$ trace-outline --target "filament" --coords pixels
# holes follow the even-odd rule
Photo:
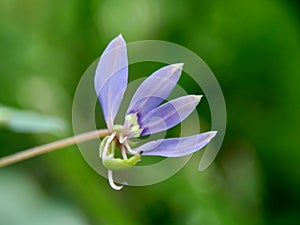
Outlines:
[[[112,133],[105,144],[105,145],[102,155],[102,159],[104,159],[107,155],[108,149],[116,134],[114,133]]]

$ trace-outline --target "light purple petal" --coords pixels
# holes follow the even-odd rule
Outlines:
[[[102,54],[98,63],[94,80],[94,84],[97,95],[102,107],[102,109],[106,123],[109,129],[112,129],[114,119],[119,109],[125,90],[127,85],[128,73],[128,64],[126,44],[121,34],[119,36],[112,40]]]
[[[154,109],[145,115],[145,117],[141,118],[139,122],[142,130],[144,131],[140,134],[142,136],[159,132],[170,128],[176,125],[185,119],[190,113],[194,111],[200,100],[202,96],[192,95],[187,96],[181,97],[168,102]]]
[[[210,140],[215,136],[217,132],[215,131],[211,131],[209,132],[208,132],[192,136],[179,138],[161,139],[156,141],[152,141],[145,144],[135,149],[135,151],[142,151],[142,155],[156,156],[175,157],[179,157],[187,155],[195,152],[202,148],[209,143]]]
[[[141,117],[156,107],[165,99],[166,99],[176,85],[179,79],[182,70],[183,64],[179,62],[178,64],[174,64],[166,66],[160,69],[155,72],[145,80],[144,80],[135,93],[132,99],[126,114],[137,113],[139,117]]]

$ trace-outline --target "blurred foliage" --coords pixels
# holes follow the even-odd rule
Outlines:
[[[120,32],[128,42],[145,39],[156,39],[169,41],[185,46],[199,55],[213,70],[223,90],[228,110],[228,127],[223,147],[214,165],[202,174],[196,169],[201,154],[197,153],[184,169],[170,179],[162,183],[146,187],[126,187],[121,193],[111,190],[106,180],[95,173],[84,161],[76,147],[72,147],[20,163],[0,171],[0,214],[7,217],[0,217],[0,225],[10,220],[17,224],[43,224],[42,220],[53,219],[48,217],[40,217],[39,213],[53,214],[60,211],[56,218],[62,219],[56,224],[68,224],[61,217],[63,213],[67,219],[77,212],[77,223],[100,224],[181,224],[194,225],[205,224],[221,225],[248,224],[299,224],[300,200],[299,160],[300,108],[298,102],[300,98],[300,81],[299,74],[300,50],[299,1],[264,0],[242,1],[155,0],[151,1],[142,0],[86,0],[47,1],[43,0],[0,0],[0,103],[23,110],[59,117],[71,124],[72,98],[79,80],[85,70],[100,54],[108,42]],[[7,155],[25,148],[56,140],[56,137],[45,134],[18,134],[0,127],[0,156]],[[199,110],[201,117],[209,118],[209,112],[200,105]],[[137,74],[149,74],[141,67]],[[45,199],[37,202],[33,199],[41,198],[41,189]],[[197,92],[197,87],[191,86],[190,93]],[[19,196],[36,196],[31,198],[13,198]],[[29,215],[36,216],[35,220],[29,220]],[[5,210],[9,202],[12,210]],[[9,188],[23,185],[27,188]],[[22,178],[25,172],[28,179]]]
[[[78,208],[69,205],[59,201],[55,201],[44,195],[33,180],[20,172],[13,172],[1,171],[0,174],[1,178],[0,183],[0,196],[1,200],[0,209],[1,224],[20,224],[27,225],[38,224],[42,225],[59,224],[71,225],[78,224],[86,224],[85,220],[81,214]]]
[[[0,105],[0,127],[6,127],[10,129],[15,132],[28,133],[53,133],[54,135],[58,135],[66,131],[66,124],[61,118],[52,116],[45,115],[30,111],[26,110],[20,110],[5,106]]]

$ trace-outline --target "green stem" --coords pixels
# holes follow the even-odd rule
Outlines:
[[[2,158],[0,158],[0,168],[3,167],[31,158],[42,154],[50,152],[69,146],[79,143],[84,142],[102,137],[104,137],[110,134],[108,130],[96,130],[84,133],[71,137],[43,145],[35,147],[16,153]]]

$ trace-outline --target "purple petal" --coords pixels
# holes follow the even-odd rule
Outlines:
[[[175,99],[164,104],[154,109],[142,118],[140,120],[141,129],[144,129],[140,136],[156,133],[161,131],[166,130],[176,125],[185,119],[190,113],[194,111],[200,100],[202,96],[193,95],[189,95]]]
[[[95,90],[102,107],[104,118],[109,129],[112,129],[114,119],[119,109],[125,90],[127,85],[128,73],[128,64],[126,44],[121,34],[119,36],[112,40],[106,48],[101,56],[97,67],[95,76],[94,81]]]
[[[159,69],[146,79],[139,87],[135,93],[132,99],[126,114],[136,113],[141,117],[156,107],[165,99],[166,99],[176,85],[179,79],[182,70],[183,64],[181,63],[169,65]]]
[[[156,156],[175,157],[179,157],[187,155],[195,152],[202,148],[209,143],[210,140],[215,136],[217,132],[215,131],[211,131],[209,132],[208,132],[192,136],[179,138],[161,139],[156,141],[152,141],[145,144],[135,149],[135,151],[142,151],[142,155]]]

